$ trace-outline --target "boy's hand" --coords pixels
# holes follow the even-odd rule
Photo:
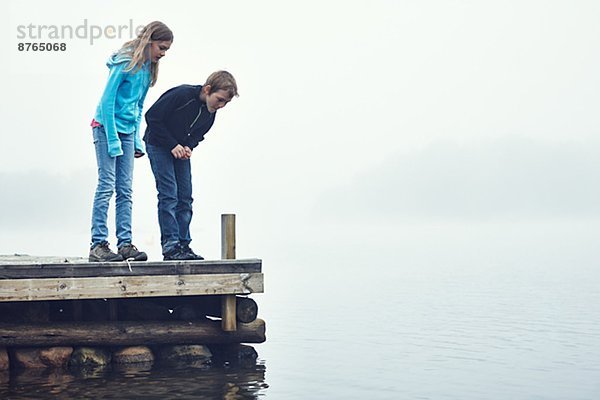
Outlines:
[[[184,147],[184,148],[186,152],[186,156],[185,159],[190,159],[192,155],[192,149],[187,146]]]
[[[179,144],[178,145],[174,147],[171,151],[172,155],[177,159],[184,159],[186,155],[186,151],[184,147]]]

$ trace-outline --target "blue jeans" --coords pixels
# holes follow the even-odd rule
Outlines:
[[[170,150],[162,147],[152,145],[147,143],[146,147],[151,166],[155,179],[158,192],[158,216],[161,233],[162,254],[167,254],[179,244],[188,245],[191,241],[189,226],[192,218],[192,191],[191,164],[190,160],[175,159]]]
[[[116,157],[110,157],[108,153],[107,137],[103,126],[93,128],[93,134],[98,170],[98,181],[94,199],[92,215],[91,241],[92,247],[107,240],[109,233],[107,223],[109,202],[112,196],[116,191],[116,234],[118,247],[132,241],[132,186],[134,159],[134,135],[118,133],[122,145],[123,155]]]

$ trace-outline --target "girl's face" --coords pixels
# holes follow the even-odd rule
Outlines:
[[[170,41],[152,41],[150,48],[150,59],[152,63],[156,63],[164,56],[166,52],[170,47],[172,42]]]

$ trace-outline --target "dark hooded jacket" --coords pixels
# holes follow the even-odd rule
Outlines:
[[[145,115],[147,126],[144,137],[146,143],[172,150],[178,144],[194,149],[213,125],[216,113],[209,113],[206,104],[200,100],[202,85],[181,85],[168,90],[152,105]]]

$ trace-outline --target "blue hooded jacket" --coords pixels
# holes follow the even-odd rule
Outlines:
[[[135,152],[145,153],[144,147],[140,137],[139,129],[142,115],[143,104],[151,82],[150,61],[144,63],[141,69],[134,68],[129,71],[124,71],[131,60],[131,56],[114,53],[107,62],[109,73],[108,81],[96,110],[94,119],[104,127],[107,136],[109,156],[115,157],[123,154],[121,143],[117,133],[134,134]]]

